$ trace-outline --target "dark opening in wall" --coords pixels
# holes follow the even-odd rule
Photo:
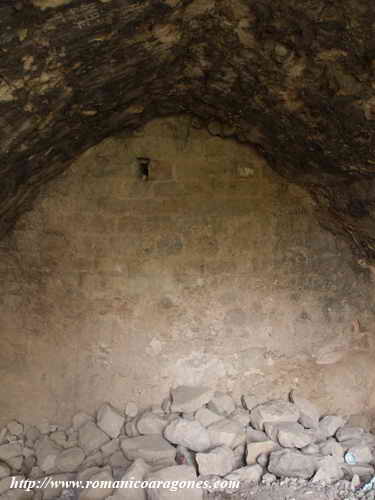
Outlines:
[[[145,181],[149,180],[149,173],[150,159],[145,157],[139,157],[137,158],[138,166],[138,174],[141,179]]]

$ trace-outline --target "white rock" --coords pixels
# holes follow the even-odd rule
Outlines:
[[[234,448],[233,450],[235,457],[235,465],[234,469],[238,469],[244,466],[245,464],[245,459],[246,443],[244,443]]]
[[[205,427],[207,427],[213,423],[220,421],[223,417],[212,411],[207,408],[200,408],[195,414],[195,419],[199,422]]]
[[[67,441],[68,439],[66,433],[63,431],[58,431],[51,433],[48,437],[58,445],[65,448],[67,447]]]
[[[6,441],[6,436],[8,432],[8,431],[7,427],[3,427],[0,432],[0,445],[5,443]]]
[[[170,423],[165,429],[164,434],[165,438],[172,443],[184,446],[194,451],[199,452],[206,451],[211,445],[209,431],[197,421],[192,421],[181,418],[178,418]]]
[[[279,446],[276,443],[270,440],[267,441],[251,443],[247,443],[246,452],[246,462],[249,466],[257,463],[257,458],[262,454],[269,454]]]
[[[226,476],[225,477],[226,480],[237,481],[243,482],[258,483],[262,477],[263,473],[263,469],[260,465],[256,464],[257,465],[249,465],[235,470]]]
[[[6,462],[11,458],[22,455],[22,446],[18,443],[8,443],[10,444],[6,444],[0,445],[0,460],[6,461]]]
[[[126,404],[125,411],[125,415],[130,418],[133,418],[137,416],[138,412],[138,408],[135,402],[129,402]]]
[[[29,478],[32,479],[37,479],[43,476],[44,474],[44,472],[37,466],[33,466],[29,474]]]
[[[339,462],[343,462],[344,460],[344,450],[343,448],[335,439],[331,438],[325,442],[320,445],[319,449],[321,454],[325,456],[331,455],[332,456]]]
[[[284,449],[286,450],[273,451],[270,456],[270,461],[268,467],[268,471],[279,477],[296,477],[306,479],[308,479],[312,477],[316,470],[316,462],[314,458],[303,454],[297,451]]]
[[[47,419],[43,419],[43,420],[39,422],[36,426],[40,433],[46,435],[44,434],[48,434],[51,432],[50,425]]]
[[[171,405],[172,403],[169,397],[168,397],[164,399],[161,405],[161,407],[164,413],[167,414],[171,412]]]
[[[93,417],[83,412],[80,412],[73,416],[73,426],[74,430],[77,430],[83,425],[90,421],[91,422],[95,421],[94,420]]]
[[[174,491],[173,484],[174,481],[183,482],[190,481],[188,482],[196,481],[197,477],[194,467],[183,465],[174,466],[159,470],[148,475],[146,477],[150,484],[154,481],[162,481],[165,485],[167,481],[171,484],[171,490],[164,487],[154,488],[149,487],[147,490],[147,496],[148,500],[202,500],[203,496],[202,488],[188,488],[176,487],[177,491]]]
[[[357,440],[361,440],[365,434],[364,429],[358,427],[354,427],[348,426],[345,425],[337,430],[335,437],[340,442],[349,440],[353,439]]]
[[[344,474],[342,469],[339,465],[336,460],[333,456],[326,456],[318,461],[318,468],[312,480],[314,482],[329,484],[336,482],[343,478]]]
[[[198,466],[199,474],[204,475],[209,475],[213,474],[223,476],[227,474],[233,470],[235,466],[235,458],[233,450],[224,446],[215,448],[207,453],[197,453],[196,458]]]
[[[252,393],[250,393],[241,396],[241,402],[244,409],[250,411],[254,408],[260,404],[264,402],[264,400],[259,398],[259,397]]]
[[[54,483],[52,486],[50,485],[42,489],[43,495],[43,500],[51,500],[58,497],[62,494],[63,488],[63,482],[70,480],[73,476],[70,474],[65,473],[56,474],[50,475],[41,478],[41,481],[48,480],[49,477]]]
[[[250,418],[250,412],[241,408],[236,408],[236,410],[230,415],[230,419],[237,421],[245,427],[249,426]]]
[[[193,412],[186,412],[182,413],[182,418],[186,419],[187,420],[195,420],[195,413]]]
[[[263,467],[266,467],[268,463],[269,459],[269,454],[265,453],[261,453],[257,458],[257,464],[258,464]]]
[[[264,432],[262,431],[255,430],[250,427],[246,429],[246,436],[247,442],[260,442],[267,441],[269,436]]]
[[[116,438],[118,437],[123,426],[125,421],[124,417],[114,408],[110,404],[106,403],[107,404],[102,405],[97,414],[97,424],[99,428],[112,438]]]
[[[235,403],[232,397],[228,394],[221,392],[215,392],[213,397],[209,402],[207,406],[209,409],[219,414],[226,416],[230,415],[231,413],[235,411],[236,407]]]
[[[122,451],[120,450],[111,455],[109,458],[109,464],[113,467],[128,467],[130,464],[130,460],[126,459]]]
[[[305,428],[314,429],[318,428],[319,422],[320,414],[316,406],[309,401],[297,395],[295,390],[292,390],[290,394],[290,401],[296,405],[300,412],[300,417],[299,421]]]
[[[338,416],[325,416],[320,420],[319,425],[319,429],[323,436],[326,438],[334,436],[338,429],[344,425],[345,421],[342,417]]]
[[[106,443],[101,447],[101,451],[103,455],[103,457],[106,457],[111,455],[117,451],[119,450],[119,444],[120,446],[119,439],[114,439]]]
[[[102,467],[104,461],[102,452],[99,450],[87,456],[82,465],[82,468],[87,468],[95,466]]]
[[[122,476],[121,481],[125,482],[130,480],[137,481],[143,481],[146,475],[150,472],[151,468],[143,459],[136,459],[132,464],[127,470],[125,474]],[[146,500],[146,488],[118,488],[114,494],[119,497],[128,500]]]
[[[41,435],[40,431],[34,426],[30,426],[27,430],[25,434],[26,434],[26,439],[27,445],[32,448],[37,439],[39,439]]]
[[[23,465],[23,463],[24,459],[22,455],[21,456],[13,457],[7,460],[7,464],[11,467],[11,469],[16,471],[20,471]]]
[[[310,444],[300,450],[307,455],[315,455],[319,453],[320,449],[318,445],[314,444]],[[327,455],[331,453],[327,453],[325,454],[323,453],[325,455]]]
[[[297,423],[285,423],[283,424],[279,424],[278,428],[277,439],[281,446],[288,448],[302,448],[309,445],[313,443],[314,439],[314,435],[312,431],[307,430],[301,425]]]
[[[80,446],[87,455],[97,450],[107,442],[109,441],[108,435],[104,432],[93,422],[89,420],[86,423],[79,427],[79,442]]]
[[[175,463],[176,450],[168,441],[157,435],[150,435],[148,436],[142,436],[131,438],[122,438],[120,445],[122,450],[126,458],[130,460],[134,460],[141,458],[150,464],[166,464],[170,465]]]
[[[0,479],[4,479],[3,478],[8,476],[11,474],[11,470],[8,465],[4,463],[0,463]]]
[[[243,427],[239,422],[226,418],[212,424],[207,428],[209,436],[211,442],[211,446],[215,447],[222,446],[226,446],[232,448],[236,447],[242,443],[246,442],[246,433]]]
[[[96,466],[94,466],[80,471],[77,475],[77,480],[83,482],[88,480],[93,476],[97,474],[101,471],[101,468]]]
[[[168,422],[165,418],[152,412],[144,412],[138,419],[136,424],[138,429],[139,433],[143,435],[154,434],[162,434]]]
[[[65,450],[59,454],[56,460],[56,468],[61,472],[72,472],[76,471],[83,462],[85,458],[85,455],[81,448],[77,447]]]
[[[36,444],[35,449],[37,460],[37,464],[43,472],[48,473],[54,472],[56,469],[56,458],[61,454],[62,449],[58,446],[46,436],[42,436],[40,440],[38,440]]]
[[[107,497],[111,495],[113,490],[112,484],[113,478],[109,471],[105,470],[98,473],[91,477],[90,480],[93,487],[85,489],[80,490],[79,500],[103,500]],[[100,487],[94,487],[97,481]]]
[[[171,411],[174,412],[194,412],[204,405],[208,403],[212,399],[213,393],[211,389],[204,387],[179,386],[175,389],[171,391],[172,400]]]
[[[281,423],[282,422],[297,422],[300,416],[300,413],[298,409],[294,404],[280,400],[273,400],[257,406],[250,412],[250,421],[252,426],[259,430],[263,430],[265,422]]]
[[[19,436],[23,433],[24,429],[23,425],[18,422],[14,420],[14,421],[9,422],[7,425],[7,427],[10,433],[14,435]]]
[[[350,466],[346,464],[343,464],[343,468],[350,478],[351,478],[356,474],[363,480],[367,481],[373,477],[375,472],[375,470],[373,466],[364,464],[361,464]]]
[[[129,437],[135,437],[140,435],[140,434],[137,427],[137,421],[135,420],[133,420],[126,423],[124,428],[125,430],[125,434]]]

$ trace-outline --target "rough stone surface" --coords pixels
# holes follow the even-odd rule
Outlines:
[[[97,425],[108,435],[112,438],[117,438],[124,424],[125,418],[114,408],[110,404],[105,404],[98,410],[97,417]]]
[[[259,442],[247,443],[246,452],[246,461],[248,465],[255,464],[259,456],[263,454],[268,454],[279,446],[273,441],[265,441],[263,442]]]
[[[162,434],[168,422],[166,419],[152,412],[145,412],[138,418],[137,423],[137,428],[140,434]]]
[[[16,457],[22,454],[22,448],[20,444],[18,443],[9,443],[0,446],[0,460],[2,460],[6,461],[11,458]]]
[[[300,424],[296,423],[286,423],[278,425],[277,439],[281,446],[288,448],[302,448],[309,445],[313,443],[315,437],[313,432],[304,429]]]
[[[323,483],[327,484],[331,484],[338,481],[344,477],[344,473],[340,465],[337,461],[334,456],[328,456],[318,461],[318,468],[315,474],[312,479],[313,482]]]
[[[90,488],[80,490],[79,499],[82,500],[102,500],[111,495],[113,488],[109,486],[113,480],[112,474],[106,470],[98,473],[90,477],[90,481],[99,481],[101,487],[97,488],[92,487]],[[108,486],[103,488],[103,485],[108,481]]]
[[[62,451],[60,447],[59,447],[51,440],[47,436],[43,436],[36,444],[35,448],[37,460],[37,463],[41,470],[47,473],[56,471],[56,463],[57,459]]]
[[[196,411],[205,404],[209,402],[212,397],[213,392],[210,388],[203,387],[180,386],[175,389],[171,391],[172,399],[172,404],[171,408],[172,412],[183,412],[187,413]]]
[[[249,465],[238,469],[237,469],[232,472],[225,477],[226,480],[238,481],[243,482],[258,483],[262,477],[264,470],[260,465]]]
[[[138,412],[138,406],[133,402],[128,402],[125,408],[125,415],[128,417],[133,418],[137,416]]]
[[[11,470],[9,466],[5,463],[0,463],[0,479],[2,479],[10,475],[11,474]]]
[[[246,434],[242,425],[238,422],[233,420],[227,419],[223,419],[219,421],[212,424],[208,427],[208,432],[210,440],[211,446],[220,446],[235,447],[242,443],[246,441]]]
[[[209,431],[197,421],[184,419],[185,418],[177,418],[170,423],[164,430],[164,435],[166,439],[175,444],[181,445],[191,449],[192,450],[198,452],[207,450],[210,446],[216,444],[211,441]]]
[[[108,435],[105,433],[96,425],[92,421],[88,421],[79,428],[79,441],[81,448],[86,452],[84,453],[89,454],[97,450],[105,443],[109,440]]]
[[[268,467],[268,471],[280,477],[296,477],[306,479],[311,478],[316,470],[316,461],[314,458],[302,454],[297,451],[289,450],[283,450],[279,451],[271,452],[270,461]]]
[[[196,458],[198,466],[199,474],[204,475],[216,475],[223,476],[227,474],[233,470],[235,466],[235,456],[233,450],[225,446],[221,446],[213,449],[206,453],[197,453]]]
[[[10,433],[10,434],[18,436],[22,434],[23,432],[23,425],[16,421],[13,421],[8,423],[7,428]]]
[[[121,481],[127,481],[131,480],[136,481],[143,481],[146,475],[150,472],[151,468],[143,459],[136,459],[130,466],[126,471],[126,473],[121,477]],[[118,497],[129,500],[146,500],[146,488],[133,488],[129,489],[119,488],[113,493],[118,499]]]
[[[268,436],[265,432],[256,430],[250,427],[249,426],[246,430],[247,442],[261,442],[266,441],[268,440]]]
[[[222,415],[219,415],[213,411],[208,409],[209,408],[201,408],[196,412],[195,417],[195,419],[199,422],[205,427],[207,427],[212,424],[219,421],[223,419]]]
[[[161,437],[156,435],[152,435],[148,436],[143,436],[132,438],[126,438],[121,440],[121,447],[127,459],[134,460],[140,458],[151,464],[171,464],[175,462],[176,449],[167,441]]]
[[[164,488],[148,488],[147,495],[150,500],[170,500],[174,499],[179,500],[202,500],[203,497],[201,488],[176,488],[171,487],[170,489]],[[182,465],[165,468],[150,474],[146,477],[148,481],[195,481],[197,477],[194,467]]]
[[[90,416],[83,412],[79,412],[73,416],[72,422],[73,424],[73,428],[76,430],[78,430],[81,426],[89,421],[93,421],[93,417]]]
[[[78,468],[84,460],[85,455],[81,448],[75,447],[76,448],[71,448],[61,452],[57,458],[55,464],[57,469],[61,472],[73,472],[78,469]]]
[[[230,414],[230,418],[238,422],[245,427],[245,431],[249,428],[250,416],[249,412],[241,408],[237,408],[234,412]]]
[[[291,391],[290,396],[290,401],[296,405],[300,412],[300,416],[299,421],[304,427],[314,429],[318,428],[320,415],[319,411],[316,406],[306,399],[297,394],[296,391]]]
[[[235,403],[232,397],[228,394],[223,393],[219,392],[215,392],[214,397],[210,401],[207,406],[210,409],[217,413],[222,415],[227,416],[234,412],[236,408]]]
[[[276,423],[291,422],[297,422],[300,416],[300,413],[297,407],[291,403],[281,400],[274,400],[259,405],[252,410],[250,415],[250,419],[252,426],[259,430],[263,430],[266,422]]]
[[[357,440],[361,440],[364,436],[364,430],[363,428],[347,426],[342,426],[344,427],[339,428],[336,433],[335,435],[336,439],[340,442],[349,440],[353,439]]]
[[[322,434],[325,438],[330,437],[335,435],[338,429],[345,425],[345,420],[340,416],[326,416],[321,419],[321,420],[319,424],[319,429]]]

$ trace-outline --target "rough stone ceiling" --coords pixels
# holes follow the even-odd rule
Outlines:
[[[213,133],[236,138],[256,145],[276,170],[291,181],[304,185],[316,198],[320,221],[328,228],[349,238],[358,256],[375,259],[375,135],[375,38],[375,4],[370,0],[197,0],[2,0],[0,7],[0,151],[2,180],[0,186],[0,229],[2,234],[9,230],[19,214],[28,209],[41,184],[67,167],[75,156],[103,138],[120,130],[131,130],[153,117],[184,112],[194,114],[196,125],[209,123]]]

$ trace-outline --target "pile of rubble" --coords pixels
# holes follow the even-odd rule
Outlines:
[[[374,475],[375,435],[361,427],[355,426],[341,416],[322,416],[313,404],[292,391],[289,400],[260,401],[253,395],[243,396],[239,405],[227,394],[215,392],[207,388],[182,386],[173,390],[160,406],[140,411],[134,403],[128,403],[122,412],[106,403],[99,409],[95,418],[84,413],[75,414],[71,428],[64,429],[45,422],[41,425],[31,426],[12,421],[0,431],[0,495],[7,500],[21,500],[26,499],[45,500],[72,495],[82,500],[116,500],[169,499],[201,499],[205,494],[217,497],[218,493],[200,489],[172,492],[165,488],[128,490],[123,488],[86,488],[69,491],[59,488],[42,488],[31,491],[10,488],[12,478],[39,480],[48,477],[57,480],[101,481],[152,480],[170,481],[204,479],[211,485],[219,478],[240,482],[240,493],[248,485],[273,491],[290,480],[304,488],[307,484],[322,488],[336,484],[337,499],[344,492],[343,498],[350,498],[351,492],[374,499],[374,489],[365,494],[364,489]],[[233,490],[221,493],[223,498]]]

